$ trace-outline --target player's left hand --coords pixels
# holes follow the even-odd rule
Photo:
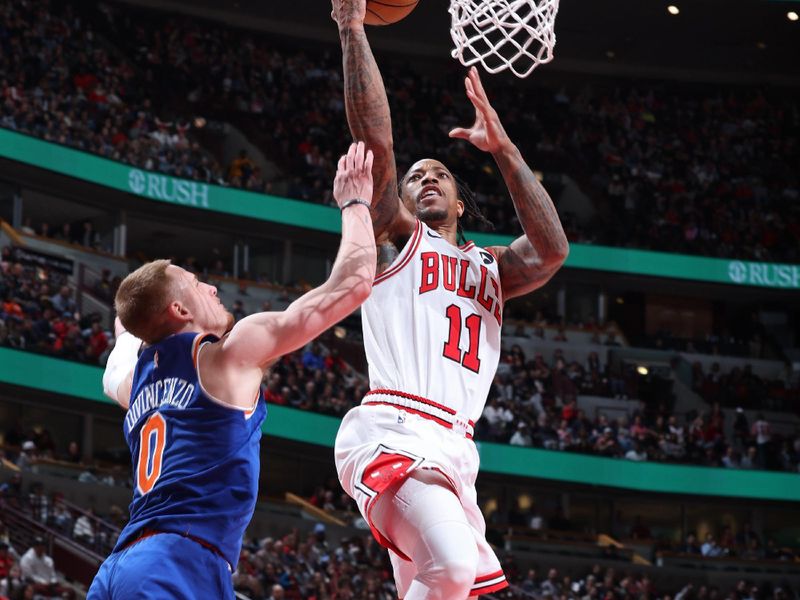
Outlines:
[[[475,108],[476,115],[474,124],[469,128],[455,128],[448,134],[452,138],[465,139],[481,150],[495,154],[511,144],[510,140],[496,112],[490,103],[481,82],[477,68],[471,67],[465,81],[466,94]]]

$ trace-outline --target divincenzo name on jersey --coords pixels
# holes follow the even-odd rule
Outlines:
[[[165,405],[181,410],[185,409],[194,395],[195,385],[183,379],[175,377],[158,380],[143,387],[130,405],[125,418],[125,425],[128,432],[132,431],[141,417],[158,408]]]

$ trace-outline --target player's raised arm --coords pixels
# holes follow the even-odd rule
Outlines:
[[[511,195],[516,213],[525,234],[512,242],[510,246],[493,248],[498,257],[504,299],[508,299],[529,293],[545,284],[563,264],[569,252],[569,245],[553,202],[505,131],[496,112],[490,104],[479,77],[477,69],[472,67],[465,81],[466,93],[475,108],[476,118],[471,128],[457,128],[450,132],[450,137],[465,139],[480,149],[493,155]]]
[[[238,379],[249,370],[260,381],[263,370],[276,358],[301,347],[341,320],[362,304],[370,294],[376,267],[376,249],[369,209],[372,192],[372,175],[373,155],[360,143],[351,145],[347,155],[340,158],[334,186],[334,196],[342,212],[342,241],[329,278],[324,284],[302,296],[282,312],[264,312],[247,317],[236,324],[220,345],[219,367]]]
[[[363,140],[374,153],[374,181],[373,204],[371,210],[376,236],[381,236],[397,218],[403,218],[413,225],[413,218],[403,210],[398,193],[397,175],[394,152],[390,109],[382,78],[365,33],[363,21],[366,13],[366,0],[332,0],[332,16],[338,25],[343,55],[344,93],[347,120],[354,139]]]

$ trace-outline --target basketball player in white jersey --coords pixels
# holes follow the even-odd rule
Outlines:
[[[498,560],[485,538],[485,523],[477,504],[475,482],[480,461],[472,438],[474,423],[480,416],[499,360],[503,302],[542,287],[563,264],[569,247],[552,201],[510,140],[488,100],[476,70],[471,70],[465,81],[466,93],[477,114],[472,128],[452,130],[450,137],[464,139],[493,155],[509,189],[524,235],[507,247],[478,248],[473,243],[457,246],[458,220],[466,205],[450,171],[437,160],[423,159],[414,164],[398,184],[393,149],[390,112],[382,80],[363,29],[366,0],[333,0],[333,18],[338,22],[343,53],[346,110],[351,132],[374,152],[372,218],[380,247],[378,271],[371,296],[362,307],[365,350],[368,358],[371,392],[343,419],[335,445],[336,466],[343,488],[354,498],[377,539],[389,549],[400,598],[458,600],[502,589],[508,585]]]

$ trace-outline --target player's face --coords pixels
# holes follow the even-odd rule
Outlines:
[[[421,220],[429,225],[455,223],[464,211],[463,203],[458,197],[458,190],[454,179],[450,171],[441,162],[431,159],[424,159],[414,164],[404,177],[402,185],[402,199],[407,208]]]
[[[195,275],[177,266],[171,265],[167,268],[176,282],[176,288],[180,298],[192,315],[194,323],[205,332],[213,333],[220,336],[231,329],[235,319],[232,314],[226,310],[217,296],[217,290],[215,286],[199,281]]]

